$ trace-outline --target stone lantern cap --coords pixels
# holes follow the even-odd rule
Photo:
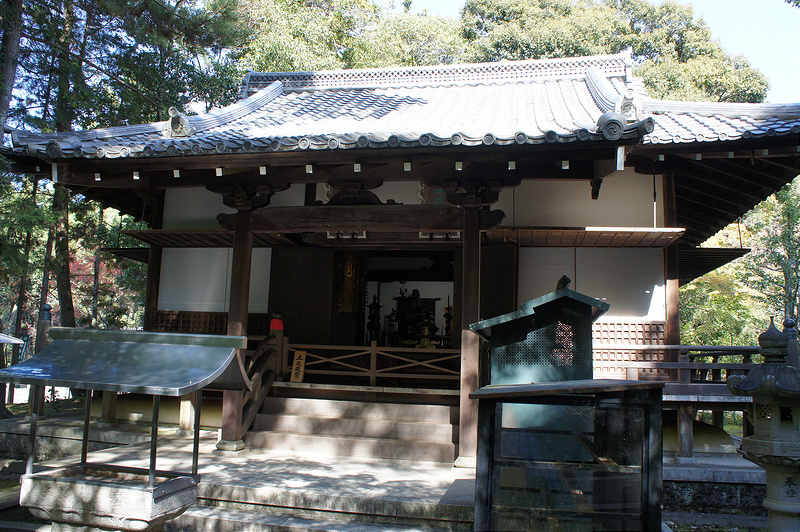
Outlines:
[[[749,371],[746,376],[738,375],[730,375],[727,379],[727,386],[734,394],[752,396],[759,395],[773,397],[800,397],[800,369],[787,364],[789,338],[787,334],[778,330],[774,324],[774,319],[772,319],[769,328],[759,336],[758,340],[760,351],[764,358],[764,363]]]

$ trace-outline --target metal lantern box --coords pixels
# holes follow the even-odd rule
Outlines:
[[[592,322],[608,310],[609,304],[566,288],[562,288],[522,304],[520,310],[471,324],[470,329],[490,342],[491,356],[490,384],[516,384],[592,379]]]

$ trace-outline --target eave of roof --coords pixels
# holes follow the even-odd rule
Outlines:
[[[248,86],[253,86],[257,78],[262,80],[259,91],[229,107],[201,116],[174,117],[171,121],[75,132],[41,134],[16,131],[12,134],[14,155],[52,160],[140,158],[293,151],[382,148],[434,148],[452,146],[537,145],[594,141],[636,142],[652,125],[622,123],[622,130],[610,137],[597,121],[606,112],[613,111],[623,92],[637,84],[630,76],[630,54],[608,56],[431,67],[309,73],[247,74]]]

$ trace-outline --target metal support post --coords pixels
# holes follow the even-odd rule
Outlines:
[[[196,400],[194,426],[193,446],[192,463],[192,475],[198,475],[199,445],[199,443],[201,420],[202,390],[200,388],[196,393]]]
[[[89,445],[89,430],[91,414],[92,394],[92,390],[85,390],[86,396],[83,429],[81,459],[81,464],[86,464],[88,455]]]
[[[152,424],[151,435],[150,456],[149,473],[149,487],[153,488],[155,484],[156,458],[157,450],[158,425],[158,421],[160,405],[160,395],[153,395],[153,402]]]

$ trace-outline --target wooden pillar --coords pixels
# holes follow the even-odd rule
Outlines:
[[[474,467],[477,451],[477,401],[469,398],[469,394],[478,389],[480,369],[479,359],[480,347],[479,337],[469,330],[469,325],[480,320],[480,266],[481,262],[480,239],[480,209],[464,209],[463,256],[462,260],[461,351],[460,411],[459,440],[459,455],[455,465]]]
[[[147,270],[147,283],[145,297],[144,330],[151,331],[155,329],[155,315],[158,308],[158,302],[160,286],[160,279],[162,256],[162,247],[151,244],[149,248]],[[163,215],[164,197],[163,192],[155,195],[153,202],[153,218],[151,224],[151,229],[161,229],[163,225]]]
[[[305,189],[304,206],[312,206],[316,204],[317,194],[317,183],[306,183]]]
[[[111,391],[102,391],[101,412],[101,416],[100,423],[107,425],[112,425],[116,423],[117,419],[117,400],[118,396],[117,392]]]
[[[694,463],[693,452],[693,424],[695,413],[694,407],[689,403],[680,403],[678,410],[678,451],[676,459],[677,462],[683,462]]]
[[[197,392],[193,392],[180,397],[179,416],[179,434],[184,435],[193,434],[194,427]]]
[[[669,345],[680,345],[679,298],[678,296],[679,280],[677,248],[677,244],[673,243],[664,249],[666,296],[666,334],[665,343]],[[662,175],[664,214],[664,225],[669,228],[677,226],[677,218],[674,174],[666,173]],[[672,363],[676,360],[667,360]]]
[[[236,217],[231,275],[230,304],[229,308],[227,334],[233,336],[245,336],[247,323],[249,301],[250,275],[252,259],[252,235],[250,231],[250,212],[239,212]],[[222,417],[222,432],[220,440],[217,444],[217,449],[224,451],[239,451],[244,448],[242,424],[243,408],[243,392],[236,390],[225,390],[223,394]],[[238,349],[237,356],[244,357],[242,350]]]

